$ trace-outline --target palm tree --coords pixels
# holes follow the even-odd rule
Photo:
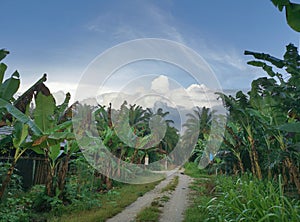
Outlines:
[[[186,123],[182,126],[187,128],[182,138],[184,142],[185,143],[189,145],[194,147],[191,154],[190,161],[195,161],[196,159],[198,163],[200,161],[199,156],[205,154],[204,149],[207,147],[204,145],[208,139],[208,135],[210,134],[211,125],[212,123],[213,115],[215,111],[211,111],[209,108],[203,107],[201,108],[197,107],[192,111],[194,111],[192,115],[192,113],[187,114],[188,118],[186,122]]]

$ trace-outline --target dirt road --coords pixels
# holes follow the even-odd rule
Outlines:
[[[136,201],[124,209],[123,211],[112,218],[108,219],[107,222],[127,222],[134,221],[137,214],[144,208],[150,205],[152,201],[156,198],[160,198],[164,195],[161,191],[175,176],[179,176],[179,182],[175,190],[170,195],[170,200],[166,203],[162,209],[163,213],[162,213],[159,221],[163,222],[167,222],[171,221],[174,222],[178,221],[178,222],[183,220],[183,214],[186,208],[188,203],[188,199],[189,185],[192,179],[186,175],[181,174],[178,170],[171,172],[167,172],[167,178],[157,185],[155,188],[136,200]]]
[[[183,221],[184,217],[184,213],[188,203],[189,184],[190,184],[192,180],[189,176],[180,174],[181,173],[176,173],[179,177],[179,182],[169,201],[164,205],[162,216],[161,214],[160,221],[163,222],[167,222],[171,221],[174,222],[178,222]]]

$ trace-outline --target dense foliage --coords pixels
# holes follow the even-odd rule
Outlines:
[[[247,62],[251,65],[260,67],[267,73],[269,77],[263,77],[253,80],[251,90],[246,94],[240,91],[236,95],[235,97],[219,94],[229,111],[229,118],[224,139],[223,149],[230,151],[223,159],[228,162],[232,162],[234,174],[238,171],[242,173],[250,167],[252,174],[260,178],[277,178],[280,173],[282,175],[285,187],[293,184],[297,189],[299,195],[300,193],[299,170],[300,162],[299,153],[300,125],[299,121],[300,117],[299,103],[300,99],[299,82],[300,71],[299,67],[300,63],[300,57],[296,47],[290,44],[282,60],[273,57],[267,54],[250,52],[246,51],[245,55],[252,55],[258,60]],[[283,75],[276,70],[285,69]]]
[[[218,93],[228,111],[227,121],[220,151],[211,153],[206,149],[210,144],[213,123],[217,125],[224,116],[213,118],[215,111],[205,107],[195,107],[194,113],[188,115],[188,120],[184,126],[186,132],[181,138],[178,130],[168,118],[168,113],[160,108],[155,110],[124,102],[119,110],[99,104],[93,107],[76,103],[69,105],[70,96],[69,92],[62,104],[57,104],[52,94],[45,84],[47,79],[45,74],[25,92],[17,97],[20,81],[20,74],[16,71],[8,78],[4,80],[7,64],[0,63],[0,127],[2,131],[0,138],[0,152],[1,156],[0,169],[0,221],[44,221],[48,215],[56,216],[77,211],[83,211],[98,208],[108,202],[112,210],[118,211],[116,201],[122,202],[124,208],[126,197],[118,197],[119,193],[113,188],[125,186],[107,176],[127,176],[130,172],[121,170],[123,166],[118,161],[112,162],[114,167],[108,166],[106,176],[97,172],[84,157],[74,136],[74,129],[71,121],[72,113],[76,112],[82,116],[82,123],[86,124],[86,130],[75,134],[86,136],[92,120],[96,123],[96,134],[103,142],[108,151],[120,160],[128,163],[143,164],[146,157],[152,162],[167,158],[178,143],[194,147],[189,159],[191,163],[186,165],[187,172],[198,178],[194,187],[198,195],[195,199],[196,206],[187,211],[187,221],[300,221],[299,197],[300,189],[300,56],[296,47],[289,43],[281,60],[268,54],[246,51],[244,55],[251,55],[256,59],[247,63],[261,69],[268,75],[252,81],[251,88],[247,93],[240,91],[233,95]],[[43,165],[38,172],[43,180],[34,184],[25,192],[18,164],[22,158],[42,161]],[[296,31],[300,32],[299,19],[300,6],[287,0],[271,0],[281,12],[285,8],[288,25]],[[166,122],[165,134],[160,142],[146,150],[137,148],[149,147],[151,132],[150,121],[158,117]],[[203,161],[203,157],[210,161],[205,171],[196,167]],[[146,186],[135,192],[131,199],[133,200],[150,188]],[[128,133],[134,133],[138,138],[134,145],[127,138]],[[220,176],[210,179],[202,175],[203,172],[217,175],[224,174],[232,176]],[[2,48],[0,55],[1,62],[10,53]],[[117,128],[112,122],[113,117],[116,121],[128,123]],[[188,155],[183,151],[175,155]],[[125,194],[131,193],[125,188]],[[192,141],[197,141],[195,147]]]

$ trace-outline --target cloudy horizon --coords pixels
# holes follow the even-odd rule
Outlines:
[[[70,92],[73,97],[86,70],[96,57],[119,44],[131,40],[143,38],[159,38],[175,41],[192,49],[201,56],[214,72],[223,90],[239,90],[249,89],[252,80],[265,74],[260,69],[251,67],[246,63],[253,58],[243,55],[244,50],[248,50],[269,53],[279,58],[285,53],[285,45],[291,42],[299,46],[299,35],[288,27],[283,13],[279,12],[270,1],[255,0],[246,2],[232,1],[227,2],[199,1],[182,2],[169,0],[165,1],[139,1],[135,0],[128,2],[116,0],[107,2],[89,1],[89,5],[84,0],[71,3],[58,1],[44,2],[44,3],[34,0],[31,3],[8,1],[2,3],[1,23],[0,27],[3,32],[1,36],[1,48],[5,48],[11,52],[4,61],[8,66],[7,77],[15,70],[19,70],[21,77],[21,85],[20,92],[24,92],[28,88],[46,72],[48,76],[47,86],[55,93],[61,91],[65,93]],[[186,77],[176,81],[184,82]],[[165,74],[157,72],[153,74]]]

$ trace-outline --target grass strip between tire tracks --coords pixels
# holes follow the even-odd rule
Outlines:
[[[146,207],[140,211],[137,215],[136,220],[138,222],[157,222],[159,219],[159,217],[162,212],[160,208],[164,207],[164,204],[169,201],[170,197],[166,195],[164,195],[164,196],[156,198],[152,201],[151,206]],[[175,176],[161,191],[161,193],[172,192],[175,190],[179,182],[179,176]]]

